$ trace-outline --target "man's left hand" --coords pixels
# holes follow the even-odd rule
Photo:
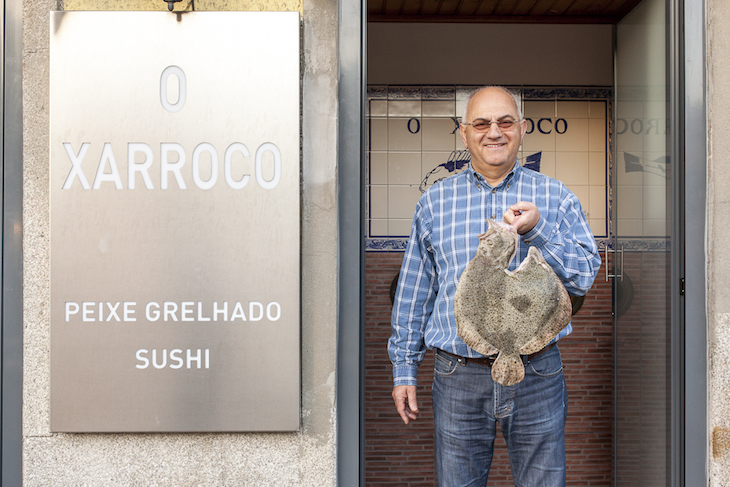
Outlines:
[[[535,204],[530,202],[522,201],[513,205],[504,213],[503,218],[505,222],[514,228],[518,234],[522,235],[533,229],[540,219],[540,214]]]

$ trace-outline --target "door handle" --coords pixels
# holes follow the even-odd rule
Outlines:
[[[618,278],[623,282],[623,277],[624,259],[623,261],[624,254],[624,250],[623,246],[619,249],[609,249],[607,245],[604,249],[605,273],[605,282],[609,281],[609,278]],[[620,274],[609,274],[608,265],[608,254],[610,253],[620,254]]]

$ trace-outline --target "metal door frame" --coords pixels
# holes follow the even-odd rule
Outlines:
[[[704,218],[692,218],[688,215],[706,215],[707,175],[707,139],[706,70],[706,17],[704,1],[699,0],[678,1],[674,12],[678,19],[676,59],[679,67],[680,91],[674,94],[683,112],[682,136],[678,137],[679,146],[675,150],[684,155],[682,177],[681,204],[684,217],[681,222],[684,239],[684,310],[673,308],[673,312],[683,313],[684,326],[676,331],[678,343],[684,343],[684,350],[671,350],[677,358],[673,363],[673,372],[679,373],[679,380],[683,387],[679,395],[673,398],[673,408],[680,407],[683,414],[673,418],[672,439],[683,446],[683,459],[678,459],[679,470],[673,472],[680,480],[674,485],[697,486],[708,486],[709,457],[707,397],[708,355],[706,300],[706,222]]]
[[[338,330],[338,470],[339,485],[360,485],[363,473],[362,393],[363,355],[362,331],[364,326],[363,292],[362,208],[352,204],[361,200],[363,178],[360,163],[363,152],[363,137],[365,85],[365,42],[367,18],[362,1],[342,0],[340,4],[340,167],[339,186],[340,196],[351,195],[340,199],[340,308]],[[675,257],[673,276],[681,267],[684,273],[684,300],[676,299],[672,308],[673,318],[687,325],[673,327],[672,372],[676,379],[672,401],[673,409],[671,435],[673,444],[679,445],[672,457],[674,484],[687,486],[708,485],[707,387],[707,345],[705,232],[706,220],[684,218],[675,222],[677,234],[684,235],[684,253]],[[681,185],[676,203],[684,215],[706,215],[707,167],[705,49],[706,27],[704,1],[686,0],[674,3],[671,13],[674,29],[671,49],[676,67],[675,71],[677,89],[672,95],[674,105],[682,116],[675,138],[675,153],[684,155],[683,168],[689,168],[675,184]],[[679,297],[679,283],[674,282],[673,297]],[[354,236],[361,236],[358,242],[352,242]],[[349,350],[345,361],[344,350]]]
[[[364,454],[365,450],[364,415],[364,382],[365,364],[364,355],[365,294],[364,182],[365,114],[366,83],[366,0],[339,0],[339,39],[338,130],[338,258],[337,389],[337,471],[338,487],[364,485]]]
[[[22,406],[23,384],[22,375],[23,353],[23,340],[22,211],[23,207],[22,188],[22,152],[23,148],[22,89],[22,0],[5,0],[2,15],[4,30],[0,40],[3,53],[3,63],[0,69],[1,95],[3,111],[2,128],[2,150],[0,158],[2,193],[3,226],[1,231],[2,241],[2,294],[0,298],[0,318],[1,334],[0,363],[1,369],[0,380],[2,387],[0,395],[0,431],[2,439],[0,450],[2,475],[0,485],[7,486],[22,486]]]
[[[364,485],[364,403],[363,399],[364,349],[364,261],[362,200],[363,196],[364,104],[366,93],[366,6],[364,0],[341,0],[339,4],[339,166],[338,180],[339,200],[339,288],[338,303],[337,464],[338,486]],[[673,326],[672,373],[675,378],[672,400],[671,441],[678,446],[671,459],[674,486],[702,486],[708,483],[707,385],[707,345],[705,232],[707,223],[701,218],[684,218],[674,223],[676,233],[684,237],[684,253],[674,257],[672,276],[684,274],[684,297],[680,298],[680,282],[673,282],[672,321],[684,326]],[[678,0],[672,3],[670,18],[673,29],[671,51],[674,64],[674,85],[678,87],[672,95],[672,103],[680,117],[674,137],[673,151],[684,156],[682,168],[692,168],[679,174],[676,207],[684,215],[706,215],[707,167],[705,9],[703,0]]]

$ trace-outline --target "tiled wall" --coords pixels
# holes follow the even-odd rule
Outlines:
[[[607,130],[608,100],[594,101],[568,100],[534,101],[526,100],[524,104],[524,115],[528,120],[528,132],[534,127],[531,133],[526,134],[521,151],[524,157],[541,152],[540,172],[563,182],[579,199],[583,208],[595,237],[607,237],[607,195],[608,147]]]
[[[410,230],[414,208],[423,191],[439,180],[463,170],[469,158],[459,134],[458,127],[465,100],[475,87],[417,87],[370,86],[368,92],[368,173],[367,216],[368,250],[402,250]],[[579,198],[595,236],[600,239],[609,237],[608,177],[611,159],[609,150],[610,88],[527,88],[512,88],[521,99],[522,110],[527,121],[527,132],[518,156],[520,163],[564,182]]]

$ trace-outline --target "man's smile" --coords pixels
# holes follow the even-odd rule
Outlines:
[[[521,114],[512,95],[499,89],[486,89],[476,94],[469,103],[468,110],[464,115],[460,128],[460,132],[464,146],[470,151],[472,168],[486,178],[489,183],[493,185],[498,184],[515,165],[519,149],[527,127],[526,122],[521,118]]]

